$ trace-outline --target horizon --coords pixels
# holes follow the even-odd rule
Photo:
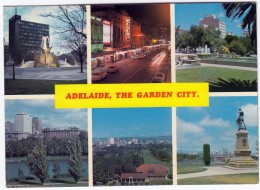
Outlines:
[[[26,113],[32,117],[32,118],[36,117],[40,119],[43,128],[47,128],[54,129],[52,128],[61,129],[66,129],[70,127],[76,127],[80,129],[86,130],[88,129],[87,124],[88,119],[87,116],[87,109],[55,109],[54,104],[54,100],[50,99],[27,99],[13,100],[5,100],[5,122],[9,121],[10,122],[14,123],[16,113]]]

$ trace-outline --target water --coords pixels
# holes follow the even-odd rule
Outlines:
[[[27,165],[26,162],[10,162],[6,163],[6,172],[7,172],[6,176],[7,181],[9,179],[18,177],[18,171],[19,167],[23,172],[25,177],[26,176],[33,176],[33,174],[31,174]],[[52,170],[53,170],[53,163],[58,163],[61,169],[60,174],[64,173],[68,173],[67,162],[67,160],[63,159],[60,160],[48,161],[48,171],[49,177],[52,177],[54,174]],[[82,163],[83,173],[83,177],[88,177],[88,162],[87,160],[83,160]]]

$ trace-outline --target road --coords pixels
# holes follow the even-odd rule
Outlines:
[[[92,83],[101,83],[99,84],[108,83],[150,83],[157,72],[161,72],[165,74],[166,82],[170,82],[171,76],[171,69],[167,54],[163,51],[162,50],[160,51],[151,53],[144,58],[140,59],[129,59],[131,58],[124,59],[115,63],[113,63],[113,65],[117,65],[120,69],[120,71],[116,73],[109,73],[106,78],[100,81],[96,81]]]

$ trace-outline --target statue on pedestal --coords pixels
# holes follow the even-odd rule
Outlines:
[[[242,129],[246,130],[246,126],[244,120],[244,111],[243,113],[242,109],[239,109],[238,113],[238,117],[236,121],[238,126],[238,131]]]
[[[251,154],[251,152],[249,146],[249,142],[248,137],[249,133],[246,129],[246,126],[244,120],[244,112],[240,108],[238,112],[238,117],[236,120],[236,122],[238,126],[238,130],[236,133],[237,138],[236,139],[236,148],[234,152],[234,157],[232,157],[228,165],[231,167],[238,168],[247,168],[256,167],[257,165],[256,161],[252,159]]]

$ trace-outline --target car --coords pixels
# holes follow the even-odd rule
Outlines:
[[[119,71],[119,67],[115,66],[108,66],[107,72],[110,73],[120,72]]]
[[[103,79],[107,77],[107,70],[98,70],[96,71],[92,71],[92,81],[98,81]]]
[[[134,54],[130,57],[133,59],[141,59],[145,57],[146,56],[142,53],[138,53]]]
[[[151,82],[154,83],[160,83],[165,82],[165,77],[164,73],[159,72],[158,71],[154,77]]]

